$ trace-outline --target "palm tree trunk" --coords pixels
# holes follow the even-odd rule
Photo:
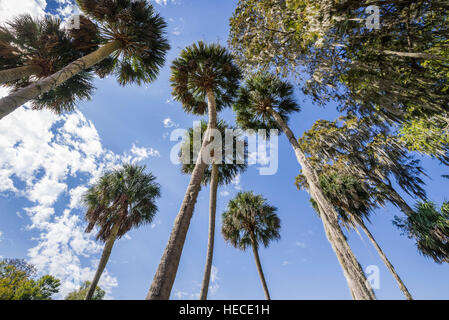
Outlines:
[[[312,197],[319,205],[323,222],[325,229],[329,234],[328,239],[338,257],[339,262],[341,264],[353,298],[359,300],[371,300],[375,299],[375,295],[367,280],[362,268],[358,262],[351,249],[344,234],[341,229],[338,220],[338,215],[334,208],[325,197],[319,185],[318,178],[315,172],[308,162],[306,157],[302,150],[293,133],[279,114],[271,108],[270,111],[276,121],[286,135],[295,152],[298,162],[302,166],[303,173],[306,178],[309,185],[309,190]]]
[[[102,274],[106,266],[108,261],[120,227],[120,223],[116,223],[111,230],[111,234],[109,238],[105,244],[101,258],[95,275],[93,280],[86,295],[85,300],[91,300],[98,284]]]
[[[0,84],[6,83],[12,81],[30,77],[30,76],[40,74],[43,70],[42,66],[36,65],[26,65],[28,66],[24,66],[0,71]]]
[[[404,294],[407,300],[413,300],[412,296],[403,282],[395,270],[394,266],[390,262],[381,248],[378,244],[373,236],[363,221],[357,221],[359,225],[373,244],[384,263],[390,271],[396,280],[399,286],[399,287]]]
[[[424,53],[404,52],[400,52],[388,50],[385,50],[381,52],[388,55],[395,55],[401,57],[407,57],[420,59],[429,60],[445,60],[446,58],[442,56],[432,54]]]
[[[217,199],[218,181],[218,165],[214,163],[212,167],[210,193],[209,220],[209,227],[208,240],[207,255],[206,259],[205,268],[200,296],[200,300],[207,300],[208,291],[209,287],[211,271],[213,259],[214,245],[215,232],[216,210]]]
[[[271,300],[271,299],[268,288],[263,271],[261,264],[259,255],[258,250],[258,245],[254,235],[253,233],[251,236],[252,243],[252,247],[257,268],[262,284],[263,288],[266,298],[266,300]]]
[[[157,270],[146,298],[148,300],[168,300],[170,296],[173,284],[175,280],[183,248],[201,185],[202,180],[205,171],[208,165],[202,159],[205,148],[210,142],[211,137],[207,133],[203,141],[202,146],[183,201],[179,212],[175,220],[171,234]],[[209,118],[208,129],[215,129],[217,120],[216,109],[216,101],[213,91],[209,91],[207,95]]]
[[[387,191],[391,197],[393,204],[400,208],[402,212],[408,216],[414,215],[414,211],[406,202],[397,192],[393,187],[386,185]]]
[[[118,39],[110,42],[93,52],[71,63],[51,76],[35,82],[28,86],[12,93],[8,96],[0,99],[0,120],[27,102],[35,98],[44,93],[48,92],[82,71],[91,67],[107,58],[115,51],[122,47],[122,44]]]

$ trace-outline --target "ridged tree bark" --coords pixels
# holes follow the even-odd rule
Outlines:
[[[0,84],[6,83],[12,81],[30,77],[31,76],[40,74],[43,70],[42,66],[36,65],[29,65],[25,66],[19,67],[0,71]]]
[[[107,58],[114,52],[122,47],[122,43],[117,39],[106,44],[95,51],[71,63],[54,74],[48,77],[35,82],[28,86],[12,93],[8,96],[0,99],[0,120],[27,102],[37,97],[42,94],[47,92],[60,85],[75,75],[93,66]]]
[[[93,280],[86,295],[85,300],[91,300],[95,292],[95,290],[98,284],[102,274],[103,273],[111,254],[112,249],[117,237],[118,232],[120,227],[120,223],[116,223],[112,229],[111,234],[105,244],[101,258],[95,275]]]
[[[207,300],[208,291],[209,287],[211,271],[213,261],[214,245],[215,235],[216,213],[217,202],[218,180],[219,176],[218,165],[214,163],[212,165],[212,169],[210,187],[210,193],[209,216],[209,222],[208,243],[206,260],[204,273],[200,295],[200,300]]]
[[[364,221],[358,221],[359,226],[360,226],[374,246],[384,263],[390,271],[393,276],[396,280],[398,284],[399,287],[404,294],[407,300],[413,300],[413,299],[410,293],[405,285],[402,280],[397,273],[394,267],[389,260],[375,239],[369,230],[363,222]]]
[[[266,281],[261,264],[259,255],[258,250],[258,244],[256,240],[254,235],[251,236],[252,244],[252,248],[254,255],[255,261],[257,268],[261,281],[265,295],[267,300],[271,300],[271,299]]]
[[[211,138],[206,132],[206,136],[203,140],[202,146],[184,198],[179,212],[175,220],[173,228],[168,242],[146,298],[148,300],[169,300],[173,284],[175,280],[183,248],[197,199],[198,194],[200,190],[203,177],[208,164],[203,161],[203,154],[206,147],[210,142]],[[216,104],[214,93],[211,89],[207,94],[208,106],[208,130],[216,128],[217,119]]]
[[[269,109],[272,115],[287,137],[296,155],[298,162],[302,168],[303,173],[307,180],[309,187],[309,192],[313,199],[317,202],[320,209],[322,219],[325,229],[329,234],[327,237],[333,248],[343,269],[347,281],[353,298],[359,300],[372,300],[376,299],[373,291],[367,280],[362,268],[358,262],[347,242],[347,240],[340,227],[338,220],[338,215],[331,203],[326,199],[319,185],[318,178],[313,169],[308,162],[306,157],[293,133],[279,114],[274,109]]]

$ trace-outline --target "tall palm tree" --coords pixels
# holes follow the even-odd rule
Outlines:
[[[223,213],[222,232],[224,239],[236,248],[245,251],[248,247],[252,247],[256,264],[265,294],[267,300],[271,300],[268,288],[262,268],[258,251],[260,243],[267,247],[271,241],[280,239],[280,220],[276,213],[277,208],[267,204],[267,200],[260,195],[256,195],[252,192],[239,192],[237,196],[228,203],[228,209]]]
[[[80,16],[80,24],[78,29],[67,30],[63,28],[61,20],[51,16],[47,16],[41,19],[35,19],[28,15],[20,15],[0,29],[0,51],[7,59],[0,59],[0,83],[9,87],[16,91],[28,86],[34,81],[48,77],[68,64],[81,57],[96,50],[99,44],[99,32],[97,26],[84,16]],[[93,79],[93,69],[86,69],[74,76],[61,85],[32,99],[31,104],[33,109],[48,109],[58,113],[73,110],[76,100],[90,99],[95,88],[92,83]]]
[[[333,206],[326,198],[321,189],[316,172],[310,164],[288,124],[288,114],[299,111],[299,107],[294,100],[292,85],[268,74],[259,73],[246,81],[246,85],[240,89],[238,100],[234,107],[237,114],[237,124],[244,129],[265,128],[269,129],[276,128],[281,129],[287,137],[295,153],[297,160],[301,167],[308,183],[311,196],[315,199],[322,213],[322,221],[327,237],[335,252],[345,275],[353,299],[376,299],[373,290],[367,283],[366,276],[348,244],[338,222],[338,214]]]
[[[340,172],[336,167],[329,167],[322,170],[319,175],[320,185],[325,195],[334,206],[339,214],[341,222],[349,228],[356,230],[357,225],[361,228],[372,243],[382,260],[397,282],[399,287],[408,300],[412,300],[412,296],[396,271],[394,267],[385,254],[366,225],[364,220],[369,221],[370,214],[377,208],[377,204],[373,198],[374,191],[372,187],[361,181],[356,177]],[[297,188],[305,188],[305,178],[301,175],[297,177]]]
[[[192,215],[205,171],[208,165],[203,159],[207,156],[207,147],[212,139],[211,130],[216,128],[217,118],[217,113],[232,103],[239,85],[241,73],[238,67],[234,64],[232,56],[224,47],[216,44],[207,45],[203,42],[199,42],[184,49],[179,56],[173,63],[171,68],[172,72],[171,80],[174,98],[182,103],[183,108],[186,112],[198,115],[208,114],[208,129],[193,170],[188,188],[173,227],[171,235],[146,298],[151,299],[165,300],[169,299],[171,291],[176,275],[184,244]]]
[[[449,202],[444,202],[439,213],[439,211],[435,203],[429,201],[427,202],[421,202],[416,205],[415,214],[402,219],[398,217],[395,217],[394,223],[398,228],[402,229],[407,236],[415,241],[419,252],[425,256],[432,258],[435,262],[440,263],[444,262],[449,263]]]
[[[89,17],[96,20],[100,26],[102,42],[104,43],[100,48],[72,62],[57,72],[26,87],[12,93],[8,96],[0,100],[0,119],[4,117],[28,101],[57,87],[81,72],[107,61],[109,67],[108,71],[116,74],[119,84],[124,85],[131,83],[149,83],[155,80],[159,71],[165,61],[165,55],[169,48],[165,35],[166,23],[154,10],[153,6],[145,0],[76,0],[81,10]]]
[[[88,222],[88,226],[85,232],[91,232],[95,226],[99,228],[96,239],[106,243],[94,278],[86,295],[86,300],[91,300],[95,290],[108,261],[115,241],[123,236],[133,228],[137,228],[145,224],[151,223],[157,212],[156,199],[160,197],[160,187],[152,173],[145,173],[145,167],[127,164],[122,167],[111,172],[104,174],[86,193],[83,198],[87,211],[85,217]]]
[[[247,166],[245,161],[246,155],[246,147],[243,140],[240,140],[238,136],[233,135],[232,146],[227,146],[225,140],[226,130],[231,130],[234,132],[235,128],[228,125],[225,121],[222,120],[217,122],[217,129],[220,133],[222,138],[222,150],[221,154],[222,158],[221,164],[214,163],[206,168],[203,178],[202,185],[210,185],[209,225],[207,254],[206,257],[205,269],[200,294],[200,300],[207,300],[213,258],[215,234],[217,195],[219,185],[223,186],[232,182],[234,178],[246,170]],[[195,127],[189,130],[187,139],[182,149],[190,151],[189,158],[190,160],[194,151],[194,133]],[[182,166],[182,172],[185,174],[192,174],[195,167],[193,163],[186,161]],[[207,122],[201,121],[199,130],[203,137],[207,131]],[[243,143],[244,150],[237,149],[237,144],[239,140]],[[229,155],[229,151],[232,151],[232,163],[226,163]]]

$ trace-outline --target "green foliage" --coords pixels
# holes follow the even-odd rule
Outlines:
[[[65,300],[85,300],[86,295],[90,287],[91,283],[91,282],[87,281],[83,283],[83,284],[79,289],[72,292],[68,294],[65,298]],[[105,296],[106,292],[103,290],[98,286],[97,286],[91,300],[103,300],[104,296]]]
[[[98,27],[84,16],[80,16],[80,28],[71,30],[64,29],[60,20],[51,16],[47,16],[41,19],[35,19],[28,15],[21,15],[8,22],[5,26],[0,28],[0,49],[6,57],[14,57],[15,62],[3,62],[0,58],[0,69],[7,69],[29,65],[39,65],[43,72],[27,79],[20,79],[8,84],[14,91],[27,86],[36,79],[41,79],[51,75],[75,60],[97,49],[99,44]],[[73,77],[61,86],[39,96],[31,102],[33,109],[49,109],[58,114],[73,110],[78,100],[89,100],[95,88],[92,84],[93,77],[92,70],[86,70]]]
[[[36,271],[35,267],[27,263],[23,260],[17,259],[5,259],[0,262],[0,300],[50,300],[54,294],[58,293],[60,284],[61,281],[49,275],[45,275],[39,278],[35,278]]]
[[[416,151],[437,158],[449,166],[449,126],[448,121],[439,117],[433,117],[429,119],[424,117],[414,119],[403,124],[400,134],[400,138],[406,145],[409,150]]]
[[[391,178],[395,178],[398,185],[410,195],[425,200],[426,194],[423,188],[424,183],[421,177],[424,173],[417,160],[412,157],[398,138],[390,134],[388,127],[383,126],[383,121],[378,122],[371,118],[359,118],[350,115],[349,117],[340,117],[338,121],[331,122],[324,120],[317,121],[309,131],[305,132],[299,142],[305,153],[310,156],[309,161],[314,168],[319,171],[326,170],[331,167],[341,173],[345,173],[366,183],[372,191],[377,203],[382,206],[386,200],[398,205],[400,200],[393,191]]]
[[[364,25],[369,15],[365,11],[371,3],[363,1],[295,0],[286,1],[278,0],[240,0],[231,21],[230,44],[239,64],[251,71],[269,70],[286,77],[294,77],[299,80],[302,90],[318,103],[325,103],[330,100],[339,101],[339,111],[350,111],[363,117],[379,115],[401,126],[403,122],[412,122],[424,118],[433,128],[442,129],[437,117],[448,119],[449,95],[447,95],[449,75],[449,19],[447,15],[449,4],[443,1],[424,0],[384,1],[375,3],[380,9],[380,29],[369,29]],[[442,153],[447,153],[447,144],[435,135],[410,145],[412,149],[421,149],[432,156],[440,158]]]
[[[425,256],[432,258],[435,262],[440,263],[444,262],[449,263],[449,202],[444,202],[439,212],[434,202],[421,202],[416,205],[415,214],[403,219],[396,216],[393,224],[403,231],[411,239],[415,241],[419,252]]]
[[[207,106],[206,99],[208,90],[213,92],[216,100],[217,108],[217,112],[231,105],[233,101],[237,91],[241,77],[240,69],[235,65],[232,55],[223,47],[217,44],[206,44],[201,41],[185,48],[171,66],[172,75],[170,79],[172,85],[174,98],[182,103],[183,107],[186,112],[198,115],[204,115],[207,111]]]
[[[83,196],[83,200],[87,210],[85,217],[88,222],[88,226],[85,232],[90,232],[96,226],[100,228],[97,234],[97,240],[107,241],[110,235],[111,230],[117,222],[120,226],[117,237],[120,238],[133,228],[136,228],[144,224],[151,223],[157,212],[156,199],[160,197],[160,187],[152,173],[145,173],[145,167],[136,165],[125,164],[123,167],[104,174]]]
[[[276,77],[266,73],[258,73],[247,80],[244,86],[239,89],[238,98],[234,106],[234,110],[236,113],[236,121],[239,126],[244,129],[251,129],[255,130],[262,129],[281,129],[271,114],[271,110],[276,111],[287,123],[289,114],[300,110],[294,99],[293,92],[293,87],[290,83],[282,81]]]
[[[231,130],[234,132],[235,128],[230,126],[224,121],[220,120],[217,124],[217,129],[221,133],[222,139],[222,164],[218,164],[218,185],[224,185],[229,184],[237,175],[244,172],[247,168],[247,144],[238,135],[234,135],[232,147],[225,144],[226,130]],[[194,131],[196,130],[204,138],[207,128],[207,122],[201,120],[200,124],[200,128],[190,128],[185,141],[181,149],[182,150],[189,150],[190,163],[186,163],[182,162],[185,155],[180,152],[180,159],[183,164],[181,169],[183,174],[192,174],[195,168],[196,160],[194,157]],[[211,164],[206,170],[203,177],[203,185],[208,185],[211,179],[212,171]],[[226,149],[233,151],[234,158],[228,159],[226,156]],[[238,144],[243,144],[243,153],[241,153]],[[225,163],[227,160],[234,161],[230,164]]]
[[[343,172],[333,167],[327,167],[319,173],[319,181],[322,192],[327,199],[335,208],[339,215],[341,222],[348,227],[355,228],[359,223],[365,219],[369,219],[370,215],[377,206],[373,198],[375,194],[375,190],[355,176]],[[296,184],[299,189],[308,187],[304,177],[301,173],[296,179]],[[315,201],[311,199],[312,206],[319,215],[319,211]]]
[[[122,47],[112,55],[112,59],[105,62],[99,73],[111,72],[115,75],[121,85],[135,83],[139,84],[152,82],[156,79],[160,69],[165,63],[166,54],[170,47],[165,36],[166,24],[163,18],[155,12],[154,7],[148,2],[144,0],[76,0],[82,12],[98,23],[101,33],[101,38],[103,43],[115,40],[121,41]]]
[[[222,234],[225,240],[238,249],[245,250],[250,246],[258,246],[261,242],[266,248],[271,241],[280,239],[280,220],[276,213],[277,208],[267,204],[267,200],[260,195],[256,195],[252,192],[239,192],[237,196],[228,203],[228,207],[222,216]]]

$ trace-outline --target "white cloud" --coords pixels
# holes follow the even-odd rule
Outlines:
[[[241,183],[241,175],[239,174],[236,176],[235,176],[231,182],[234,186],[235,189],[238,190],[242,190]]]
[[[60,297],[75,289],[86,280],[93,278],[97,265],[84,266],[79,257],[93,258],[102,251],[102,245],[93,240],[93,235],[84,233],[85,223],[82,218],[80,198],[89,185],[97,179],[104,171],[117,167],[124,162],[134,163],[160,154],[156,149],[133,146],[130,151],[120,155],[104,148],[95,126],[79,112],[58,116],[48,111],[33,111],[22,107],[0,121],[0,192],[7,196],[12,195],[29,200],[32,204],[22,210],[29,216],[31,224],[27,227],[39,232],[36,246],[28,250],[30,262],[43,272],[51,274],[60,279],[62,283]],[[99,284],[108,292],[117,285],[117,280],[106,271]],[[57,203],[59,210],[54,210]]]
[[[221,191],[220,194],[220,196],[227,197],[225,196],[229,196],[230,193],[227,191]]]
[[[288,261],[283,261],[282,264],[282,266],[286,266],[290,264],[290,262]]]
[[[153,229],[160,225],[161,225],[162,222],[161,221],[159,218],[156,218],[156,220],[152,222],[154,223],[151,224],[151,229]]]
[[[154,3],[155,1],[158,5],[162,5],[164,6],[168,4],[169,3],[173,3],[173,4],[177,3],[177,0],[154,0]]]
[[[3,232],[0,231],[0,243],[2,240]]]
[[[179,125],[172,120],[172,119],[168,117],[169,118],[167,118],[162,121],[164,125],[164,128],[169,128],[178,127]]]
[[[218,290],[220,286],[219,287],[218,280],[220,279],[218,276],[218,269],[216,266],[212,266],[211,271],[210,282],[209,291],[211,295],[215,294]]]
[[[295,246],[297,246],[301,248],[305,248],[306,246],[306,244],[302,242],[298,241],[296,243],[295,241]]]
[[[0,0],[0,23],[8,21],[18,15],[23,14],[29,14],[35,17],[40,17],[44,15],[46,6],[47,5],[46,0]]]

